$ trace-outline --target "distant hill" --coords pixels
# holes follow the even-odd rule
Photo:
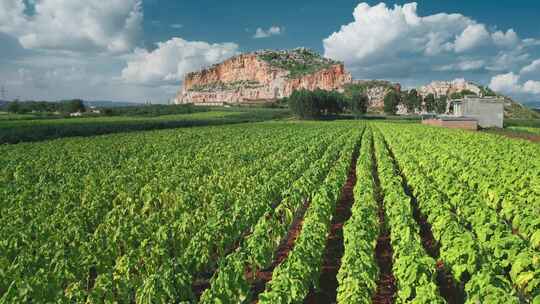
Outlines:
[[[524,102],[523,104],[528,107],[533,109],[537,109],[540,110],[540,101],[533,101],[529,102]]]
[[[145,104],[131,102],[119,101],[101,101],[97,100],[99,101],[84,101],[84,104],[88,107],[96,107],[107,108],[122,107],[137,106],[141,106]]]

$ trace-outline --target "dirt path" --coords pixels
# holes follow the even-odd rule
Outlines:
[[[275,253],[274,259],[269,267],[258,271],[254,274],[248,270],[245,275],[251,283],[251,291],[254,300],[253,303],[258,303],[258,295],[264,291],[267,283],[271,280],[274,269],[286,259],[289,253],[294,247],[296,240],[301,233],[305,212],[309,206],[309,202],[305,201],[303,206],[297,213],[285,238],[282,240]]]
[[[393,253],[391,245],[391,237],[390,232],[386,226],[384,200],[379,178],[378,173],[377,160],[373,151],[372,158],[373,165],[372,174],[374,182],[374,192],[378,207],[378,212],[380,232],[377,241],[375,252],[375,257],[379,270],[379,279],[377,283],[376,291],[372,298],[372,303],[377,304],[393,304],[397,290],[395,279],[392,272],[392,259]]]
[[[490,131],[485,131],[483,132],[490,133],[500,135],[510,138],[515,138],[527,140],[538,143],[540,142],[540,135],[532,134],[533,133],[515,131],[507,130],[488,130]]]
[[[358,157],[359,150],[357,146],[353,153],[350,168],[348,174],[347,180],[341,191],[340,199],[337,203],[335,212],[331,222],[330,231],[328,236],[322,263],[318,291],[312,288],[303,303],[310,304],[336,303],[338,283],[337,278],[337,274],[341,265],[341,259],[344,253],[343,234],[343,225],[351,217],[351,208],[354,203],[353,189],[356,184],[356,164]]]
[[[427,220],[427,217],[419,210],[417,198],[414,195],[409,185],[405,176],[400,169],[393,152],[385,141],[385,147],[388,149],[396,174],[401,175],[402,185],[406,195],[410,197],[411,203],[413,210],[413,217],[419,226],[420,228],[420,235],[423,247],[428,254],[437,261],[436,265],[437,269],[437,282],[439,287],[439,291],[442,297],[450,304],[461,304],[465,302],[465,294],[462,286],[457,283],[451,273],[445,266],[443,261],[439,259],[440,255],[440,245],[436,240],[432,233],[431,226]]]

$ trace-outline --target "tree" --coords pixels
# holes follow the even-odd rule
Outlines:
[[[352,93],[352,95],[350,101],[351,112],[357,117],[366,113],[367,111],[368,106],[369,102],[369,99],[367,95],[359,91],[356,91]]]
[[[455,99],[461,99],[468,95],[472,95],[477,96],[477,94],[476,93],[472,91],[467,89],[463,89],[463,90],[458,92],[454,92],[450,94],[450,99],[454,100]]]
[[[317,119],[324,115],[338,114],[342,112],[345,101],[344,95],[334,91],[327,91],[318,89],[314,91],[302,90],[294,91],[289,98],[288,104],[292,112],[301,119]]]
[[[424,98],[424,102],[425,106],[427,112],[434,112],[436,109],[436,105],[435,96],[431,93]]]
[[[20,113],[22,109],[22,107],[19,101],[18,100],[14,100],[8,104],[7,111],[10,113]]]
[[[79,99],[73,99],[75,100],[64,101],[62,105],[63,111],[65,113],[85,112],[85,107],[83,101]]]
[[[384,112],[387,114],[394,115],[396,114],[398,105],[400,101],[400,97],[398,93],[396,91],[392,90],[385,95],[384,100]]]
[[[404,103],[408,113],[413,113],[418,109],[420,108],[421,102],[421,98],[418,94],[418,93],[415,89],[411,89],[405,96],[404,99]]]
[[[472,95],[477,96],[477,94],[476,93],[472,91],[467,89],[463,89],[461,92],[461,94],[463,97],[468,95]]]
[[[488,87],[484,87],[482,86],[480,87],[481,93],[484,96],[497,96],[497,94],[492,90]]]
[[[443,114],[446,112],[447,106],[447,97],[445,96],[439,96],[441,97],[437,98],[435,105],[435,111],[439,114]]]
[[[346,102],[345,101],[344,95],[336,91],[327,91],[320,89],[318,89],[311,93],[315,96],[316,100],[317,98],[317,103],[322,114],[327,115],[336,114],[341,113]]]

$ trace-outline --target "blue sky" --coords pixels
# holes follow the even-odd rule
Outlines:
[[[217,42],[233,41],[238,43],[244,51],[249,51],[264,48],[290,48],[298,46],[310,47],[320,52],[323,51],[321,40],[340,28],[340,26],[353,20],[352,12],[358,3],[363,2],[375,5],[382,1],[356,1],[348,0],[330,1],[324,0],[302,1],[279,0],[271,1],[223,1],[215,0],[185,1],[156,0],[144,2],[145,20],[144,24],[145,42],[150,48],[152,43],[163,41],[176,36],[189,40],[199,40]],[[540,11],[540,1],[526,0],[497,0],[497,6],[493,5],[493,1],[482,0],[468,1],[444,0],[417,1],[419,15],[429,15],[442,12],[457,13],[472,17],[479,22],[504,29],[513,28],[524,37],[540,37],[540,26],[538,18]],[[269,27],[273,25],[280,25],[286,27],[286,33],[270,40],[254,40],[250,35],[245,33],[246,28],[252,31],[259,27]],[[383,1],[390,6],[397,4],[401,5],[412,1]],[[182,24],[183,28],[179,29],[169,28],[169,24]]]
[[[9,98],[50,100],[77,97],[92,100],[121,100],[141,102],[148,100],[163,102],[172,97],[179,88],[185,73],[199,69],[240,53],[264,48],[281,49],[303,46],[314,49],[328,57],[344,61],[347,68],[357,79],[386,79],[399,82],[406,87],[414,87],[435,80],[450,80],[461,78],[481,83],[523,101],[540,100],[540,28],[537,15],[540,11],[539,1],[479,1],[418,1],[414,4],[406,1],[271,1],[225,1],[209,0],[187,1],[159,0],[61,0],[0,0],[0,83],[7,88]]]

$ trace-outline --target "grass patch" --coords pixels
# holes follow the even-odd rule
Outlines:
[[[0,120],[0,144],[9,143],[29,142],[76,136],[90,136],[113,133],[141,131],[146,130],[213,125],[231,124],[249,122],[254,122],[286,118],[290,116],[289,111],[282,109],[250,108],[245,109],[239,108],[231,108],[224,110],[210,111],[187,114],[164,115],[156,117],[143,117],[127,116],[50,119],[28,120]]]

